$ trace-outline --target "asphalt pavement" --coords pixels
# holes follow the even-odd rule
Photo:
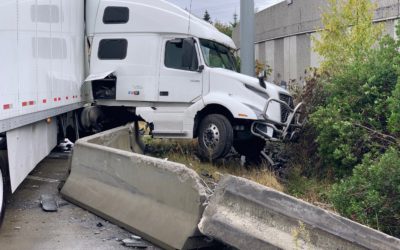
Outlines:
[[[82,250],[95,249],[97,250],[132,249],[136,248],[124,246],[122,240],[138,238],[128,232],[62,199],[58,191],[58,187],[61,181],[65,179],[68,171],[70,154],[67,152],[54,152],[41,162],[38,166],[28,177],[11,197],[8,197],[6,215],[0,233],[0,250],[56,250],[60,249],[77,250]],[[58,212],[46,212],[42,209],[40,200],[42,195],[53,195],[58,205]],[[140,240],[141,243],[146,245],[148,250],[158,249],[147,242]]]

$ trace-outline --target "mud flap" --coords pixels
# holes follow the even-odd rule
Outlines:
[[[131,152],[130,136],[129,127],[122,127],[79,140],[75,145],[72,158],[70,175],[61,191],[64,198],[94,213],[123,227],[163,248],[170,249],[186,249],[194,245],[204,244],[197,227],[202,215],[207,197],[207,192],[199,176],[192,170],[183,165],[137,154]]]

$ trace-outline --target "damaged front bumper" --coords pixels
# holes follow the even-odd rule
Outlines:
[[[262,115],[265,120],[254,121],[251,127],[251,132],[252,134],[265,140],[274,141],[292,141],[296,139],[299,132],[304,125],[305,121],[300,122],[301,116],[300,110],[303,104],[301,103],[294,108],[284,101],[276,99],[270,98],[267,102],[264,108]],[[275,103],[274,102],[278,103],[289,113],[285,122],[278,122],[269,118],[267,112],[271,103]]]

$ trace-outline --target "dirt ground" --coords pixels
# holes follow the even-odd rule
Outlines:
[[[58,187],[60,180],[64,179],[68,170],[69,160],[69,153],[53,153],[42,162],[39,165],[28,177],[13,195],[8,198],[6,216],[2,227],[0,230],[0,250],[56,250],[60,249],[77,250],[84,250],[93,249],[100,250],[129,249],[135,249],[129,247],[123,246],[121,240],[131,238],[132,234],[74,205],[63,200],[58,193]],[[44,194],[56,195],[59,204],[59,208],[57,212],[49,213],[43,211],[40,205],[40,196]],[[146,242],[148,249],[159,249]]]

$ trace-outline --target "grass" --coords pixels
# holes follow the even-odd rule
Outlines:
[[[325,209],[329,210],[333,210],[333,206],[329,203],[328,194],[333,184],[330,181],[317,179],[318,178],[310,178],[303,175],[303,166],[297,165],[291,167],[288,178],[285,188],[286,192],[291,195],[313,204]]]
[[[145,142],[149,147],[151,156],[166,159],[184,164],[198,173],[211,187],[215,185],[223,175],[228,174],[245,178],[251,180],[260,184],[291,195],[325,209],[333,211],[333,207],[329,202],[327,194],[331,190],[332,182],[321,180],[316,177],[308,177],[304,176],[304,166],[289,162],[287,178],[283,179],[279,178],[275,172],[269,169],[268,164],[263,164],[256,166],[242,166],[240,156],[232,154],[226,159],[215,163],[201,161],[197,156],[197,140],[180,140],[158,139],[152,139],[149,137],[145,137]],[[298,162],[298,159],[291,161]]]
[[[208,183],[216,183],[223,175],[228,174],[245,178],[256,182],[262,185],[273,188],[279,191],[285,191],[285,187],[281,184],[273,171],[268,170],[267,165],[263,164],[259,166],[243,166],[241,163],[240,157],[232,155],[216,163],[208,162],[203,162],[196,156],[197,148],[197,141],[193,140],[179,140],[155,139],[145,138],[146,145],[149,145],[150,151],[150,155],[160,158],[166,159],[184,164],[188,167],[194,170]]]

